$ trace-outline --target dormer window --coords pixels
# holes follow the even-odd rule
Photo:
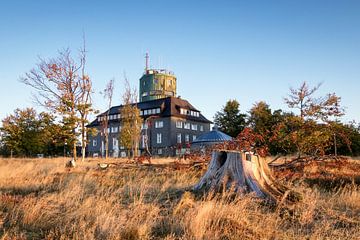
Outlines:
[[[197,111],[194,111],[182,108],[180,108],[180,114],[184,115],[188,115],[196,117],[199,117],[200,115],[201,114]]]

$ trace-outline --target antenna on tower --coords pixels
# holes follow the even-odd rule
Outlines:
[[[149,55],[146,51],[145,58],[146,62],[144,63],[146,64],[145,67],[145,71],[148,71],[149,65]]]

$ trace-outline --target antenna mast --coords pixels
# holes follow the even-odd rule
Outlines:
[[[145,60],[146,60],[145,65],[146,63],[145,67],[145,71],[148,71],[149,63],[149,55],[146,51]]]

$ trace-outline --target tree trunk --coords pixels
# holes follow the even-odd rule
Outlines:
[[[214,151],[207,171],[200,180],[193,188],[193,190],[198,191],[204,190],[207,191],[232,190],[241,193],[247,193],[254,192],[258,197],[267,199],[276,203],[283,201],[293,202],[299,200],[301,196],[297,193],[291,191],[276,181],[272,176],[269,168],[264,158],[248,153],[236,151]]]

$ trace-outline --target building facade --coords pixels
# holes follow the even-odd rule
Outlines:
[[[172,156],[185,153],[190,147],[191,142],[204,133],[210,131],[210,125],[212,122],[205,118],[198,109],[191,105],[188,101],[175,96],[176,92],[176,78],[173,74],[161,73],[157,70],[150,70],[146,69],[144,74],[140,79],[140,101],[135,105],[139,108],[143,123],[139,146],[140,155],[148,150],[152,155],[165,156]],[[101,114],[86,127],[91,128],[96,128],[96,134],[88,136],[88,144],[87,151],[89,156],[99,156],[104,155],[105,149],[105,141],[103,131],[109,131],[108,144],[109,156],[118,157],[126,157],[127,151],[124,147],[120,145],[119,136],[121,128],[121,116],[120,111],[123,105],[113,107]],[[108,123],[108,129],[102,129],[101,122],[107,119]]]
[[[167,156],[172,156],[183,153],[198,136],[206,132],[210,131],[210,121],[203,116],[200,111],[195,108],[187,101],[179,98],[171,97],[136,103],[140,111],[140,115],[144,120],[141,132],[141,136],[139,146],[140,153],[144,153],[147,143],[148,149],[152,155]],[[98,156],[103,155],[105,150],[104,135],[101,131],[108,131],[109,135],[109,155],[115,157],[126,157],[126,150],[119,143],[119,133],[121,129],[121,119],[120,110],[122,105],[112,107],[108,112],[98,115],[96,119],[88,125],[88,128],[96,128],[96,134],[89,136],[88,153],[91,156]],[[102,129],[101,121],[108,117],[108,129]]]

